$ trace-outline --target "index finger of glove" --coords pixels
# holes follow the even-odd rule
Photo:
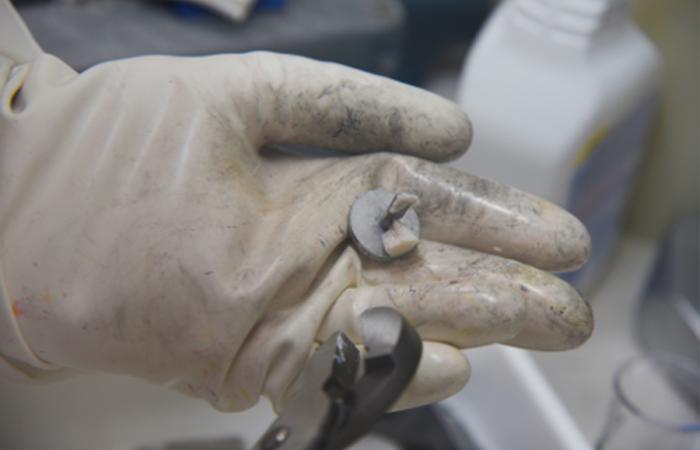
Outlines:
[[[295,56],[266,53],[249,54],[255,75],[256,101],[261,106],[263,139],[269,144],[294,144],[357,153],[389,151],[416,156],[435,161],[446,161],[460,156],[468,148],[472,134],[471,124],[465,113],[455,104],[429,92],[386,78],[336,64],[322,62]]]

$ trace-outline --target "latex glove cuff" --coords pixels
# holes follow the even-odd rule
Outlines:
[[[0,378],[15,382],[27,382],[48,381],[48,379],[54,379],[56,375],[64,374],[68,371],[40,359],[30,348],[24,339],[18,324],[15,318],[17,314],[21,314],[21,310],[14,306],[6,288],[2,268],[0,266],[0,339],[3,343],[2,348],[4,353],[0,353]]]

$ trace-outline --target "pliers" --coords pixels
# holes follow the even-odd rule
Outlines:
[[[422,354],[422,342],[416,331],[396,310],[385,307],[377,307],[364,312],[360,319],[366,356],[362,359],[359,348],[342,332],[337,332],[319,347],[292,388],[292,396],[282,412],[252,450],[342,450],[369,431],[374,424],[397,400],[413,377]]]

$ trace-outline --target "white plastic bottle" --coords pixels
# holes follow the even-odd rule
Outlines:
[[[548,199],[570,210],[586,224],[592,236],[592,257],[581,270],[564,276],[581,290],[588,291],[601,273],[618,236],[625,204],[636,175],[657,101],[660,61],[657,51],[633,21],[624,0],[507,0],[497,9],[481,32],[466,61],[459,86],[458,101],[473,119],[475,134],[471,150],[453,164],[465,170],[510,184]]]

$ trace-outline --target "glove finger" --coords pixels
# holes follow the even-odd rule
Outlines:
[[[343,330],[355,341],[361,341],[360,315],[366,310],[380,306],[394,307],[414,326],[422,338],[451,344],[458,347],[465,348],[510,340],[522,329],[526,316],[526,304],[510,289],[483,283],[477,280],[462,280],[452,283],[402,284],[358,287],[346,290],[336,302],[326,317],[316,338],[324,340],[337,330]]]
[[[420,202],[416,208],[422,225],[422,238],[452,244],[518,260],[544,270],[561,271],[575,269],[585,262],[590,252],[590,238],[586,229],[580,221],[569,213],[545,200],[500,183],[480,178],[451,167],[437,165],[413,158],[395,155],[385,155],[383,163],[378,164],[377,184],[386,190],[411,192],[419,197]]]
[[[355,334],[358,329],[358,317],[364,310],[373,306],[390,305],[400,310],[418,329],[425,338],[447,342],[460,347],[470,347],[496,342],[538,350],[562,350],[577,347],[589,337],[593,328],[592,310],[574,289],[558,277],[512,260],[430,241],[422,241],[414,253],[389,264],[380,264],[363,260],[362,282],[368,284],[347,291],[340,297],[327,317],[321,330],[327,334],[342,326]]]
[[[521,330],[514,338],[502,342],[511,345],[539,350],[563,350],[577,347],[589,337],[595,325],[591,307],[574,288],[557,276],[513,260],[445,244],[423,240],[414,253],[389,264],[380,264],[367,259],[363,260],[363,280],[371,285],[419,283],[448,283],[458,280],[469,283],[477,282],[508,290],[526,305],[527,317]]]
[[[292,193],[305,201],[294,202],[301,229],[312,231],[308,226],[310,214],[317,216],[319,212],[335,212],[321,218],[334,233],[338,226],[346,227],[348,210],[359,194],[370,189],[381,188],[395,192],[402,191],[415,193],[420,201],[416,207],[421,223],[421,238],[451,244],[513,259],[549,271],[573,270],[585,262],[590,252],[590,238],[583,224],[571,214],[544,200],[499,183],[482,179],[453,168],[434,164],[407,156],[383,153],[350,158],[295,158],[278,152],[275,158],[270,158],[268,165],[276,180],[294,180],[283,184],[284,191],[279,194],[285,199]]]
[[[263,106],[263,132],[266,143],[292,144],[344,151],[354,153],[389,151],[412,155],[436,161],[443,161],[456,158],[466,150],[471,140],[471,125],[465,113],[455,104],[429,92],[386,78],[336,64],[321,62],[296,56],[267,53],[250,54],[256,75],[256,103]]]
[[[470,378],[471,370],[468,360],[460,350],[452,346],[437,342],[424,341],[422,355],[415,375],[400,398],[392,407],[392,411],[402,410],[436,402],[448,398],[461,390]]]

